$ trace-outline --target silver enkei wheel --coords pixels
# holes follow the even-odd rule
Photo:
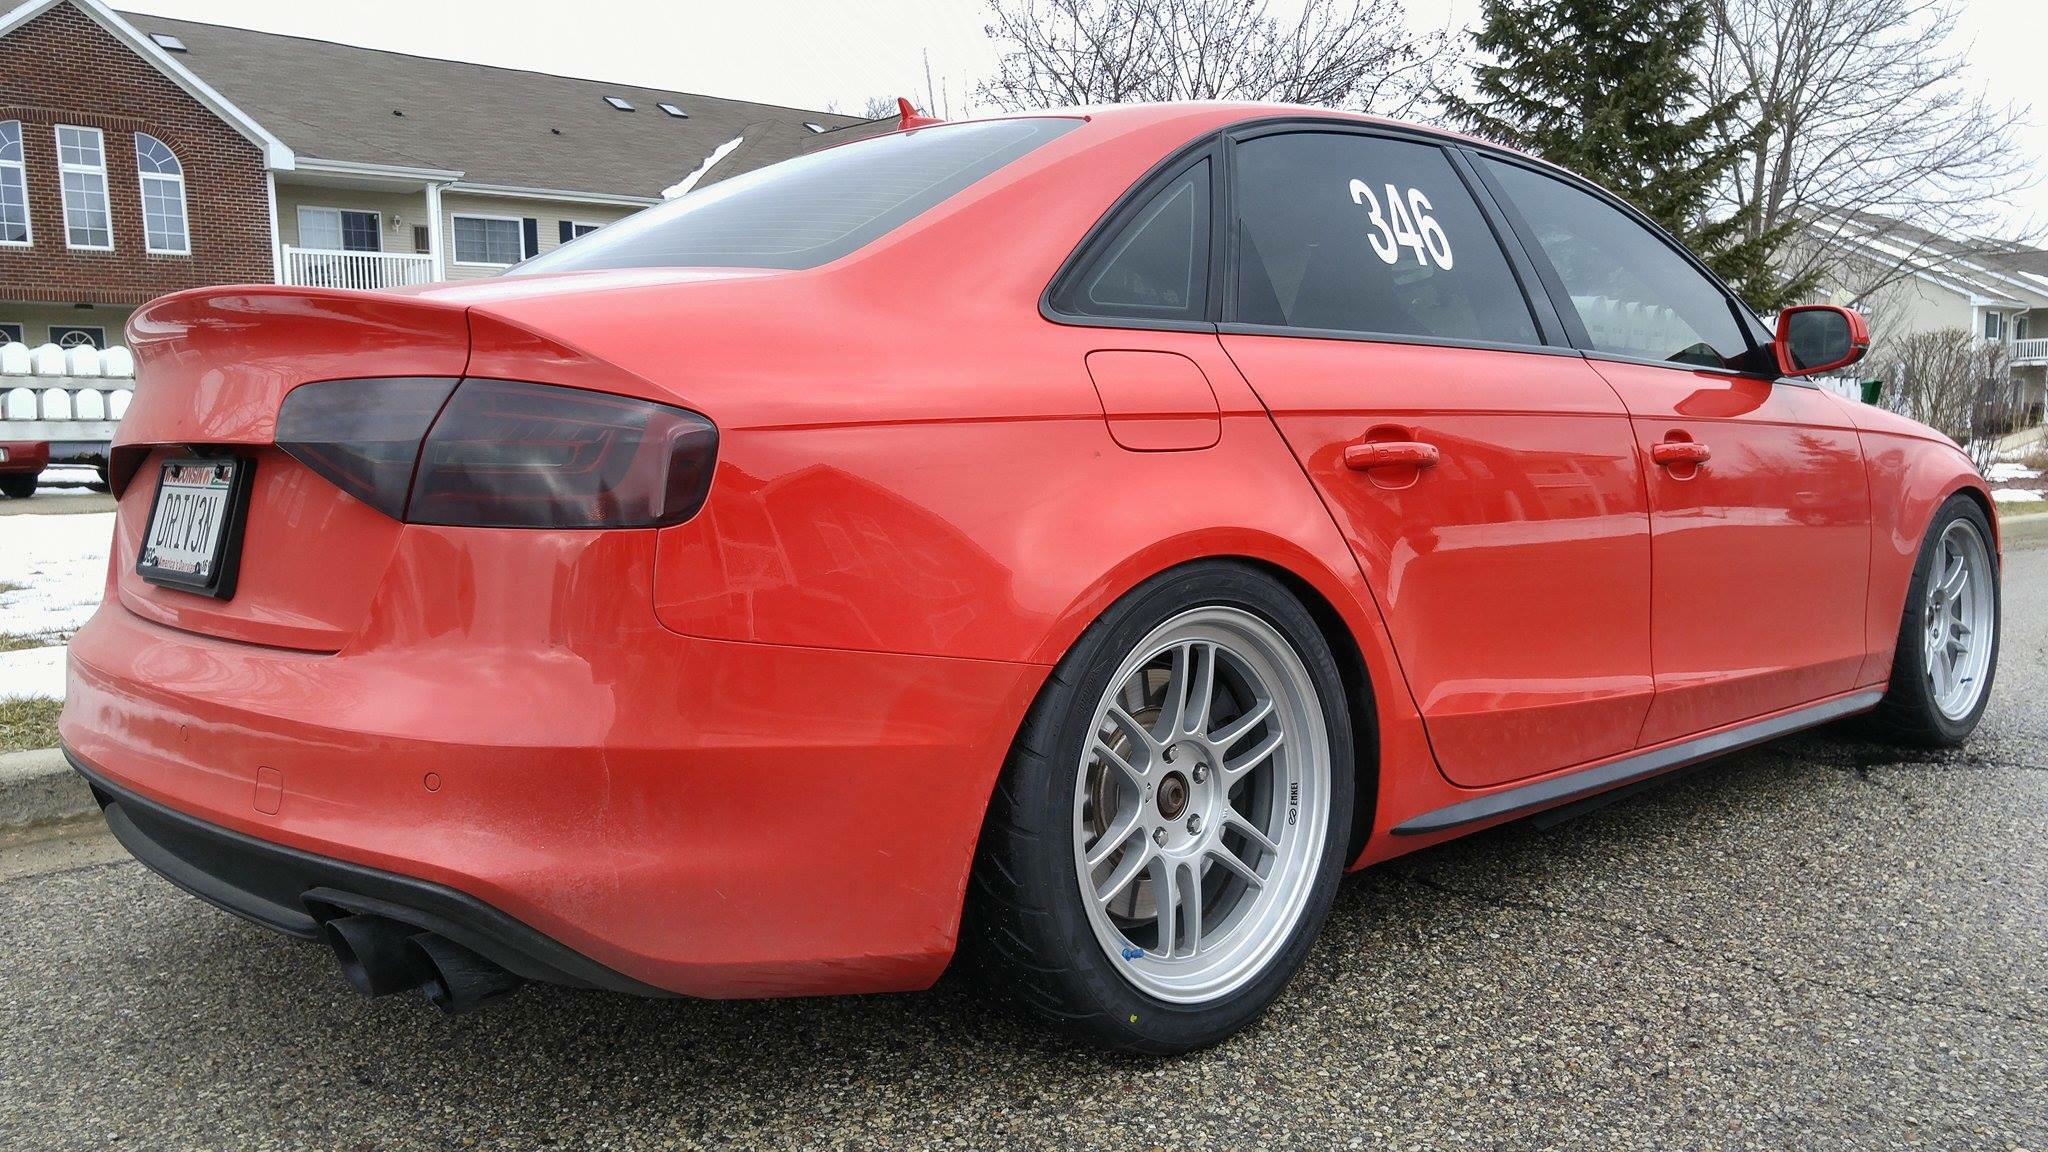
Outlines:
[[[1224,998],[1256,977],[1287,942],[1315,885],[1329,820],[1331,764],[1324,717],[1310,673],[1284,635],[1261,618],[1241,609],[1213,606],[1186,611],[1160,624],[1127,655],[1098,703],[1072,806],[1074,855],[1083,900],[1097,941],[1136,989],[1164,1001],[1192,1005]]]
[[[1973,714],[1985,687],[1997,624],[1992,568],[1988,545],[1975,523],[1960,517],[1946,527],[1936,547],[1925,612],[1924,668],[1931,700],[1949,720],[1961,720]]]

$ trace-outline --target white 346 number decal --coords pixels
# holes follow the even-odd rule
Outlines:
[[[1453,266],[1453,252],[1447,235],[1431,214],[1432,205],[1420,189],[1410,188],[1405,194],[1393,183],[1384,184],[1387,208],[1384,214],[1380,200],[1365,182],[1353,178],[1348,186],[1354,203],[1367,208],[1369,221],[1378,234],[1368,237],[1374,251],[1383,262],[1393,266],[1402,260],[1402,247],[1411,249],[1418,263],[1433,262],[1439,269],[1450,270]]]

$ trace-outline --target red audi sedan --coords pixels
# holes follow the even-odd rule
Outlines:
[[[1955,444],[1903,417],[1842,400],[1803,379],[1853,363],[1868,341],[1857,315],[1827,306],[1787,310],[1769,330],[1694,258],[1627,205],[1563,170],[1467,139],[1346,113],[1207,103],[1065,112],[912,127],[744,175],[640,214],[485,281],[383,294],[255,285],[166,296],[131,321],[140,382],[111,459],[120,512],[104,605],[72,643],[62,738],[126,847],[169,879],[231,912],[332,946],[353,985],[464,1008],[530,979],[654,996],[750,997],[920,989],[970,946],[1023,1002],[1102,1044],[1163,1054],[1218,1040],[1257,1016],[1302,964],[1344,872],[1549,807],[1578,803],[1732,749],[1858,713],[1898,741],[1945,746],[1967,738],[1987,702],[1999,635],[1999,544],[1985,487]]]

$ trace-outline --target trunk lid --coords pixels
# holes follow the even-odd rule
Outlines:
[[[467,307],[433,297],[247,285],[166,296],[137,312],[129,328],[139,377],[134,401],[120,425],[111,457],[110,478],[119,497],[112,561],[115,591],[126,610],[159,624],[225,639],[307,651],[336,652],[360,629],[405,526],[348,495],[273,446],[278,409],[287,391],[307,381],[396,376],[461,377],[471,355]],[[233,454],[253,466],[233,597],[221,600],[146,582],[135,569],[165,459],[195,454]]]

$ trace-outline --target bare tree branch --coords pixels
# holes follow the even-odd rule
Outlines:
[[[1757,98],[1753,114],[1728,126],[1731,139],[1769,120],[1762,144],[1747,154],[1724,184],[1725,207],[1732,210],[1755,206],[1749,225],[1755,235],[1795,220],[1801,225],[1781,273],[1790,281],[1813,276],[1854,298],[1869,297],[1917,270],[1937,255],[1910,237],[1932,234],[1959,241],[1997,234],[2015,195],[2032,185],[2036,160],[2018,147],[2015,131],[2027,121],[2027,108],[1995,105],[1967,81],[1964,56],[1947,48],[1956,24],[1955,0],[1712,0],[1714,30],[1700,60],[1710,102],[1746,90]],[[1878,218],[1904,223],[1894,258],[1872,261],[1858,242]]]
[[[977,90],[982,101],[1010,110],[1052,106],[1196,99],[1256,100],[1358,109],[1391,116],[1411,115],[1431,97],[1461,62],[1447,32],[1411,33],[1398,0],[1305,0],[1297,17],[1285,20],[1270,13],[1268,0],[990,0],[987,32],[1001,51],[997,74]]]

